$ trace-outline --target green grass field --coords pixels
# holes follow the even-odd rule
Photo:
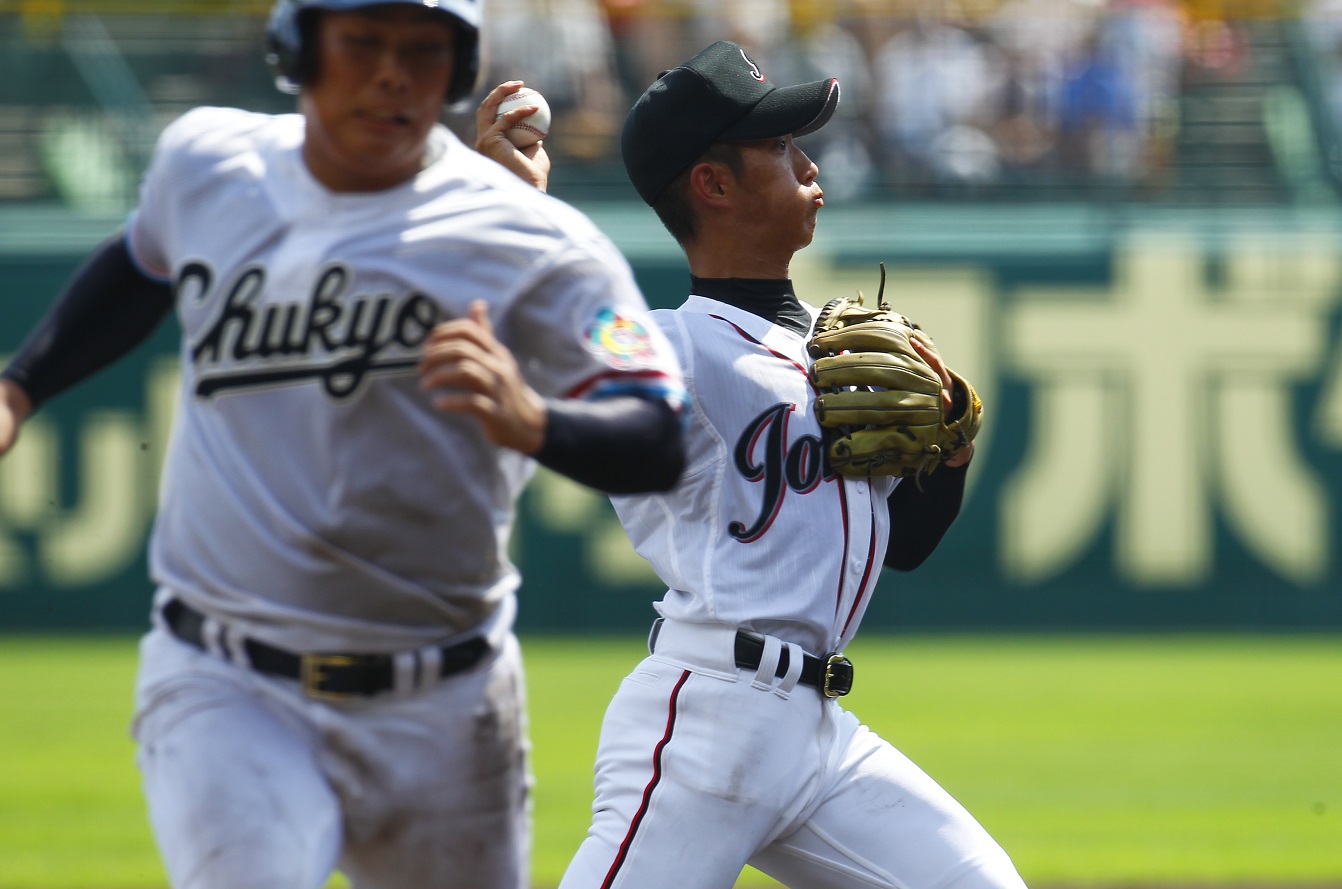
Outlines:
[[[955,794],[1009,850],[1027,881],[1033,886],[1342,886],[1342,638],[1335,636],[1241,636],[870,637],[850,650],[859,672],[850,706]],[[161,889],[165,882],[149,835],[127,730],[136,645],[128,638],[0,637],[0,889]],[[584,832],[589,811],[591,762],[601,713],[618,680],[641,653],[641,639],[526,638],[536,782],[535,884],[553,887]],[[758,874],[746,873],[741,885],[774,885]]]

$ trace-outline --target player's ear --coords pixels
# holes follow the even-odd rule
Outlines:
[[[687,186],[690,194],[694,200],[711,206],[726,206],[735,178],[730,168],[723,164],[711,161],[701,161],[693,166],[689,172]]]

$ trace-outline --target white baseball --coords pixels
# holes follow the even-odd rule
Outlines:
[[[523,106],[537,106],[537,111],[508,130],[504,133],[514,145],[521,148],[534,144],[547,136],[551,125],[551,111],[544,97],[534,89],[523,87],[501,101],[496,116],[496,120],[504,114]]]

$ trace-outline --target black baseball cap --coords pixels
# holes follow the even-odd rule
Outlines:
[[[635,103],[626,120],[622,135],[622,154],[628,176],[643,200],[651,205],[670,182],[697,159],[712,144],[718,141],[747,141],[787,135],[799,136],[819,130],[833,115],[839,100],[839,84],[835,78],[786,87],[774,87],[738,44],[724,41],[713,44],[682,65],[662,73]]]

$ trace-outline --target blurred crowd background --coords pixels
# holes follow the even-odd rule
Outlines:
[[[546,94],[556,114],[548,149],[560,165],[555,191],[571,198],[632,200],[618,162],[618,131],[629,104],[656,75],[716,39],[733,39],[747,48],[772,81],[786,83],[832,75],[841,79],[843,99],[837,120],[805,144],[820,165],[827,195],[850,202],[907,199],[1139,202],[1198,206],[1335,202],[1342,165],[1342,0],[1225,3],[1209,0],[486,0],[485,87],[509,77],[523,79]],[[268,0],[0,0],[0,202],[43,201],[106,209],[129,204],[153,141],[166,122],[195,104],[225,104],[270,111],[292,109],[293,99],[275,92],[261,52]],[[448,121],[464,133],[470,115],[457,114]]]

